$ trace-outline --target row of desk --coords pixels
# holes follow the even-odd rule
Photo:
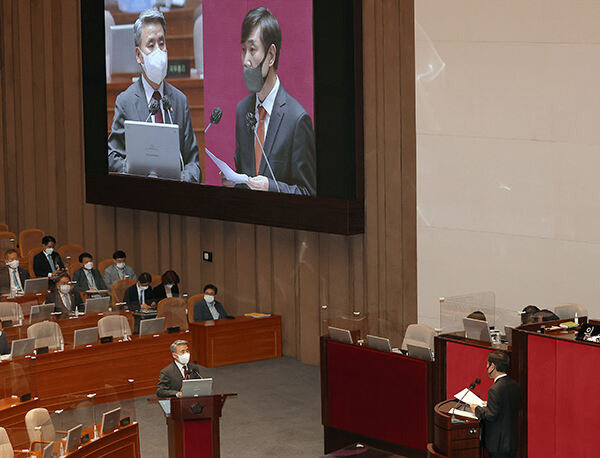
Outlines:
[[[134,336],[129,340],[72,348],[73,332],[77,329],[95,326],[102,315],[91,315],[57,320],[65,341],[65,350],[34,356],[18,357],[13,360],[0,362],[0,425],[7,428],[23,428],[25,413],[34,407],[44,407],[49,410],[74,408],[87,394],[96,394],[89,402],[99,404],[155,394],[158,375],[161,369],[173,361],[168,347],[174,340],[181,339],[191,341],[193,360],[206,367],[277,357],[281,357],[281,316],[262,318],[238,317],[234,319],[191,323],[188,331],[150,336]],[[24,337],[27,325],[9,327],[4,329],[10,339]],[[21,436],[13,446],[22,448],[28,445],[26,433]],[[23,402],[16,397],[30,392],[33,399]],[[131,312],[111,312],[125,315],[131,323],[133,318]]]
[[[336,342],[323,337],[321,343],[322,416],[324,428],[325,451],[329,452],[354,442],[361,442],[407,456],[426,456],[427,444],[433,442],[433,405],[450,398],[479,377],[482,382],[474,391],[485,401],[492,382],[485,371],[488,352],[498,348],[511,354],[511,369],[509,375],[520,384],[523,394],[522,409],[519,418],[519,456],[537,458],[574,456],[586,458],[598,456],[593,444],[599,425],[600,397],[596,396],[598,376],[600,372],[600,345],[575,340],[575,331],[539,332],[542,325],[546,327],[568,320],[559,321],[528,325],[513,331],[512,346],[466,339],[462,333],[443,334],[435,337],[435,362],[429,362],[404,356]],[[580,318],[580,322],[587,323],[587,318]],[[589,320],[593,325],[600,322]]]

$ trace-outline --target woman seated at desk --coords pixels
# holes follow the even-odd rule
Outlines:
[[[175,298],[179,297],[179,293],[178,284],[180,281],[179,277],[176,272],[172,270],[168,270],[162,274],[161,279],[161,284],[153,289],[153,293],[156,303],[163,299],[168,298],[175,297]]]

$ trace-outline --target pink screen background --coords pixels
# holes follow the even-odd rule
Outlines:
[[[203,0],[204,91],[205,111],[205,125],[209,123],[211,113],[214,107],[220,106],[223,111],[223,116],[219,124],[211,127],[206,135],[205,144],[212,153],[229,164],[235,170],[234,162],[235,142],[235,115],[238,102],[249,94],[244,84],[241,59],[241,26],[244,16],[250,9],[262,6],[269,8],[278,20],[282,31],[282,43],[277,74],[282,85],[289,94],[301,103],[314,121],[314,102],[312,15],[312,0],[271,0],[265,1],[239,0]],[[211,185],[221,185],[218,169],[207,156],[205,183]]]

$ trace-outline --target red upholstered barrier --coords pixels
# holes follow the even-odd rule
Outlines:
[[[330,423],[332,427],[413,448],[426,451],[428,415],[427,402],[427,366],[425,362],[400,355],[381,352],[335,342],[328,341],[328,374]]]
[[[540,336],[529,335],[528,343],[528,457],[533,458],[565,457],[594,458],[599,454],[596,444],[600,428],[600,390],[599,386],[600,374],[600,347]]]
[[[487,375],[486,368],[487,355],[491,350],[460,343],[446,342],[446,398],[450,399],[457,393],[467,387],[477,378],[481,378],[481,383],[473,390],[482,400],[487,400],[487,392],[493,382]]]

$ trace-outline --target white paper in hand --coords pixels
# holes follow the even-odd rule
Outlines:
[[[456,399],[461,400],[468,405],[475,404],[481,407],[485,406],[484,405],[484,401],[482,399],[467,388],[465,388],[454,396]]]
[[[226,179],[235,183],[236,184],[247,184],[248,179],[249,177],[245,174],[239,174],[235,172],[231,169],[227,163],[218,158],[213,154],[206,148],[205,149],[208,156],[215,164],[220,170],[223,174]]]

